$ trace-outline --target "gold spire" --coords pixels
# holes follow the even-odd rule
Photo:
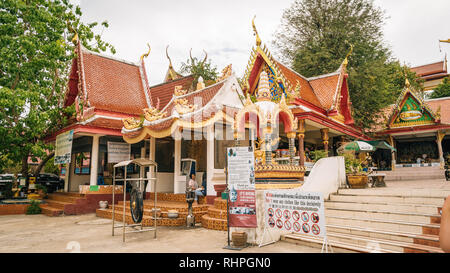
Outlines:
[[[141,55],[140,59],[141,61],[145,58],[143,57],[148,57],[149,54],[151,50],[151,48],[148,42],[147,44],[148,48],[148,52]]]
[[[167,45],[166,50],[166,54],[167,58],[169,61],[169,68],[173,68],[171,60],[168,54],[168,49],[169,45]]]
[[[344,66],[346,67],[348,63],[348,58],[352,53],[353,49],[353,45],[351,43],[350,46],[350,50],[347,54],[343,62],[343,66]]]
[[[255,37],[256,35],[256,45],[259,46],[261,45],[261,40],[258,34],[254,21],[256,17],[256,15],[255,15],[252,21],[252,25],[254,32]]]
[[[405,85],[408,89],[410,87],[410,83],[408,79],[407,68],[406,64],[404,67],[405,84]]]

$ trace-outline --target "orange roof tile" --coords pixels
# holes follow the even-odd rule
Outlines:
[[[319,100],[312,87],[310,83],[307,79],[301,76],[291,69],[287,67],[281,63],[277,61],[276,62],[276,63],[282,71],[281,71],[288,81],[290,82],[291,86],[295,86],[297,85],[297,81],[300,83],[301,87],[300,95],[301,99],[305,100],[318,107],[323,108],[324,108]]]
[[[175,86],[181,85],[182,89],[186,90],[190,88],[194,79],[194,75],[190,75],[175,80],[160,84],[150,87],[150,92],[152,101],[155,107],[159,98],[160,102],[159,109],[163,109],[171,100],[174,92]]]
[[[322,106],[327,110],[331,109],[335,102],[336,94],[339,90],[338,91],[338,86],[340,74],[335,73],[332,75],[328,76],[314,79],[309,81]]]
[[[84,48],[79,44],[76,49],[77,57],[72,62],[72,68],[69,78],[69,82],[64,105],[69,106],[73,104],[77,95],[81,92],[86,92],[89,105],[97,110],[102,110],[133,115],[148,107],[150,103],[150,98],[144,72],[139,64],[135,64],[105,56],[90,51]]]
[[[83,52],[84,80],[88,96],[88,100],[95,108],[130,114],[135,114],[142,111],[143,108],[149,107],[149,97],[146,86],[144,86],[144,80],[141,76],[140,66],[126,63],[96,55],[87,52]]]
[[[429,75],[434,74],[441,73],[445,73],[447,72],[447,68],[445,62],[443,61],[425,65],[414,67],[413,66],[410,70],[416,73],[420,77]]]
[[[442,124],[450,124],[450,97],[446,97],[446,98],[435,99],[427,100],[425,102],[433,111],[435,114],[438,110],[440,106],[440,114],[441,118],[440,119]]]

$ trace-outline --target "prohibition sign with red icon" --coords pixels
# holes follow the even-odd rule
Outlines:
[[[286,220],[284,224],[286,230],[290,230],[291,228],[291,222],[290,224],[289,220]]]
[[[320,228],[317,224],[313,224],[312,227],[312,233],[316,235],[320,234]]]
[[[304,233],[309,233],[310,229],[310,226],[306,223],[305,222],[302,226],[302,229]]]
[[[268,214],[271,218],[272,216],[273,218],[274,212],[272,208],[269,208],[268,210]]]
[[[299,232],[301,228],[300,224],[298,222],[294,222],[293,225],[294,230],[297,232]]]
[[[277,209],[275,213],[275,214],[277,218],[281,218],[282,217],[282,213],[280,209]]]
[[[276,222],[277,227],[280,229],[283,227],[283,223],[279,218]]]
[[[275,226],[275,222],[273,218],[271,216],[268,221],[269,226],[272,228]]]
[[[317,213],[312,213],[311,218],[312,222],[317,223],[319,222],[319,217]]]
[[[298,221],[300,219],[300,215],[298,211],[294,211],[292,214],[292,216],[294,220],[294,221]]]
[[[308,222],[309,218],[309,214],[307,212],[303,212],[301,216],[301,217],[303,221],[304,222]]]
[[[285,219],[288,220],[290,219],[291,215],[290,211],[288,210],[284,210],[283,214]]]

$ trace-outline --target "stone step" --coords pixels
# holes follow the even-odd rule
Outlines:
[[[430,180],[439,179],[445,179],[445,174],[437,174],[431,173],[433,174],[386,174],[385,178],[383,179],[386,181],[398,181],[417,180],[427,180],[432,179]]]
[[[440,247],[439,236],[435,235],[428,235],[409,233],[405,232],[383,231],[369,228],[351,227],[336,225],[326,225],[327,231],[336,233],[357,235],[375,239],[381,239],[395,241],[406,242],[410,243],[426,245],[436,247]]]
[[[363,246],[356,244],[352,243],[348,243],[337,241],[331,238],[327,239],[329,247],[331,246],[330,252],[347,253],[369,253],[376,251],[372,248],[369,249],[367,246]],[[322,248],[323,242],[323,238],[310,236],[299,234],[288,234],[281,236],[281,240],[299,245],[317,248]],[[381,253],[396,253],[395,251],[379,249],[378,252]]]
[[[78,197],[85,197],[85,194],[83,194],[76,192],[55,192],[52,194],[67,195],[65,196]]]
[[[366,189],[339,189],[338,194],[341,195],[356,195],[379,196],[386,196],[407,197],[426,197],[441,198],[445,198],[450,195],[450,189],[414,189],[392,188],[368,188]]]
[[[53,194],[48,194],[48,200],[53,200],[58,201],[71,203],[75,203],[77,199],[84,199],[83,197],[79,196],[62,194],[58,193],[51,193]]]
[[[363,203],[349,202],[331,201],[327,201],[323,204],[325,204],[325,208],[335,209],[350,210],[359,210],[357,209],[366,210],[374,210],[382,212],[416,213],[421,214],[439,214],[439,207],[435,205],[415,204],[406,204],[408,203],[400,204],[395,204],[395,205],[383,203]]]
[[[52,217],[59,216],[63,215],[63,210],[61,209],[56,208],[48,206],[49,205],[42,205],[41,208],[41,213],[48,216]]]
[[[66,202],[54,200],[51,200],[47,199],[46,202],[49,206],[50,207],[62,210],[64,210],[64,206],[66,205],[73,204],[73,203]]]
[[[157,226],[181,226],[186,225],[186,218],[166,218],[159,217],[157,220]],[[97,209],[96,212],[97,217],[109,219],[112,219],[112,209]],[[144,214],[142,221],[142,225],[145,227],[154,226],[153,217]],[[118,224],[123,221],[123,213],[118,211],[113,214]],[[126,212],[125,215],[125,220],[126,224],[135,224],[132,219],[131,214]]]
[[[330,216],[352,218],[364,218],[378,220],[387,220],[394,221],[409,222],[423,224],[428,224],[432,223],[432,216],[435,222],[440,222],[440,215],[436,214],[425,214],[411,213],[399,212],[381,211],[370,209],[348,209],[344,210],[340,209],[326,208],[325,211],[325,215],[326,217]],[[439,221],[435,220],[439,218]]]
[[[440,225],[438,224],[424,224],[411,222],[387,220],[383,220],[366,218],[357,218],[336,216],[332,216],[328,215],[326,219],[326,225],[337,225],[350,227],[369,228],[384,231],[406,232],[411,233],[420,234],[439,235]]]
[[[330,201],[348,202],[365,203],[371,203],[394,204],[422,204],[429,205],[442,206],[444,202],[444,198],[436,197],[426,197],[404,196],[383,196],[373,195],[375,196],[367,195],[361,195],[339,194],[330,194]]]
[[[150,216],[154,216],[154,212],[153,212],[152,208],[148,208],[144,207],[144,215]],[[160,208],[160,213],[156,213],[159,215],[164,218],[168,218],[168,210],[161,210]],[[205,210],[203,211],[193,211],[193,213],[196,217],[200,217],[208,212]],[[188,212],[186,211],[178,211],[179,218],[180,217],[186,218],[186,217],[188,214]],[[124,211],[123,210],[123,205],[115,205],[115,206],[114,210],[120,212]],[[126,213],[129,213],[130,209],[130,206],[128,205],[126,206],[125,207]],[[112,206],[110,206],[109,209],[112,209]]]
[[[202,227],[209,229],[226,231],[227,229],[227,220],[210,217],[209,215],[203,215],[201,218]]]
[[[409,252],[410,253],[443,253],[442,249],[436,247],[405,242],[396,241],[388,240],[377,238],[371,238],[364,236],[355,235],[349,234],[345,234],[333,232],[327,232],[327,237],[328,243],[338,248],[341,243],[347,245],[359,246],[364,252],[405,253]],[[306,235],[285,235],[285,237],[289,236],[289,238],[297,238],[301,240],[308,236]]]
[[[212,218],[222,219],[223,220],[227,220],[227,210],[224,210],[218,209],[214,207],[210,207],[207,212],[208,216]]]

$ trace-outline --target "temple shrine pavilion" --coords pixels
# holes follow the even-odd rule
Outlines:
[[[378,151],[374,154],[374,160],[381,169],[393,169],[403,167],[439,166],[443,168],[445,164],[445,160],[449,158],[450,144],[450,136],[448,135],[450,131],[450,97],[439,98],[435,99],[424,99],[422,94],[412,88],[406,79],[404,88],[399,96],[395,104],[388,106],[383,110],[384,116],[381,127],[378,128],[376,133],[380,139],[386,140],[390,145],[396,148],[396,152]]]

